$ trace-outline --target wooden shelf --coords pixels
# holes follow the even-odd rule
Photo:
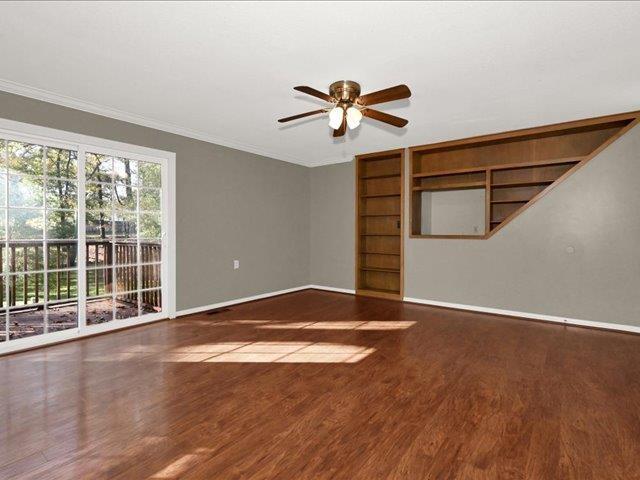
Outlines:
[[[373,255],[379,255],[396,256],[400,256],[400,253],[393,253],[381,252],[365,251],[361,251],[360,254]]]
[[[362,266],[364,267],[360,267],[360,270],[368,271],[372,271],[390,273],[399,273],[401,269],[387,268],[372,267]]]
[[[388,197],[392,197],[399,196],[402,194],[398,193],[391,193],[387,194],[366,194],[360,195],[360,198],[371,198]]]
[[[367,292],[373,292],[388,295],[399,295],[398,291],[378,288],[363,287],[361,290]]]
[[[473,188],[486,187],[486,181],[471,181],[469,182],[457,182],[445,185],[434,186],[420,187],[413,187],[412,191],[436,191],[447,190],[466,189]]]
[[[555,180],[545,180],[543,181],[524,181],[520,182],[518,181],[498,183],[492,183],[490,188],[503,188],[516,187],[531,186],[548,185],[552,184]]]
[[[491,200],[491,204],[513,204],[522,203],[526,203],[531,200],[529,199],[525,199],[527,200]]]
[[[460,174],[483,172],[487,170],[504,170],[525,168],[532,167],[539,167],[553,165],[560,165],[564,164],[577,163],[587,157],[568,157],[566,158],[552,159],[536,162],[524,162],[496,165],[472,167],[421,173],[413,174],[412,178],[424,178],[455,175]]]
[[[360,214],[361,217],[396,217],[401,215],[398,213],[396,214]]]
[[[359,235],[364,236],[400,236],[400,233],[362,233]]]
[[[365,180],[372,179],[378,179],[391,178],[398,177],[402,176],[398,173],[394,173],[396,174],[388,174],[370,175],[366,175],[359,178]]]

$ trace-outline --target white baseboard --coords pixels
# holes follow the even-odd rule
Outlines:
[[[331,287],[327,286],[315,285],[308,285],[307,288],[322,290],[333,292],[349,294],[355,294],[355,290],[354,289],[350,289]]]
[[[434,306],[492,314],[538,320],[549,322],[572,325],[628,332],[640,333],[640,326],[636,326],[576,319],[549,315],[499,309],[495,308],[453,303],[430,300],[408,297],[404,297],[403,301],[407,302]]]
[[[252,296],[234,299],[232,300],[186,309],[177,311],[176,314],[177,317],[193,314],[224,307],[237,304],[266,298],[311,288],[313,288],[309,285],[305,285],[282,290],[269,292]]]

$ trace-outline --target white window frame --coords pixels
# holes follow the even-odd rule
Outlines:
[[[18,339],[0,342],[0,355],[120,329],[166,319],[173,319],[176,315],[176,240],[175,153],[39,126],[0,118],[0,138],[39,144],[78,151],[78,170],[82,173],[86,152],[106,154],[112,156],[162,164],[162,170],[162,251],[161,286],[163,307],[161,312],[147,314],[142,317],[112,321],[95,325],[86,325],[85,316],[79,314],[76,328]],[[86,312],[86,275],[80,275],[80,270],[87,271],[84,246],[86,233],[84,200],[85,194],[84,182],[78,182],[78,304],[79,312]]]

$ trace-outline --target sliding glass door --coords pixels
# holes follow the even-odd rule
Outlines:
[[[163,234],[166,230],[167,195],[162,194],[167,165],[162,160],[80,145],[64,145],[49,141],[34,141],[4,133],[0,138],[0,351],[9,344],[39,344],[35,337],[46,339],[66,331],[81,334],[118,327],[122,323],[132,324],[161,316],[163,311],[163,277],[166,273],[166,256],[163,250]]]
[[[86,323],[90,325],[135,317],[148,313],[156,313],[162,310],[161,276],[162,270],[162,220],[161,207],[162,191],[161,168],[160,164],[88,152],[85,157],[86,195],[85,199],[87,288]]]

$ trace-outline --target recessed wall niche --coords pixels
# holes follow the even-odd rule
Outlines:
[[[500,230],[523,211],[605,148],[639,121],[640,112],[627,113],[439,143],[410,147],[411,238],[453,238],[486,239]]]
[[[464,189],[433,191],[421,191],[421,235],[485,235],[485,200],[486,192],[485,188]]]

